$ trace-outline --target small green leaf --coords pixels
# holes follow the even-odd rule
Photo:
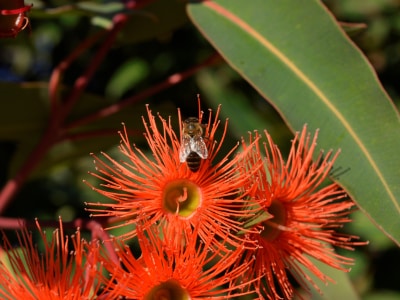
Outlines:
[[[125,10],[125,6],[123,3],[119,2],[102,3],[98,3],[91,1],[83,1],[75,4],[76,8],[83,11],[89,12],[95,14],[113,14],[124,11]]]
[[[261,210],[261,212],[257,214],[246,222],[244,225],[244,228],[248,229],[269,219],[273,218],[273,216],[271,214],[264,210]]]
[[[117,99],[119,98],[130,89],[132,89],[138,83],[142,80],[147,77],[148,73],[149,73],[148,64],[141,60],[137,59],[133,59],[125,62],[113,75],[106,88],[106,97],[109,97],[113,99]]]

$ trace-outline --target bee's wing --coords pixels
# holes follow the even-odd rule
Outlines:
[[[203,159],[207,159],[208,155],[208,151],[205,143],[204,140],[201,136],[194,136],[190,141],[190,145],[191,151],[192,151],[196,153]]]
[[[192,150],[191,149],[191,142],[192,138],[188,135],[183,135],[181,143],[179,153],[180,162],[182,163],[186,161],[186,159]]]

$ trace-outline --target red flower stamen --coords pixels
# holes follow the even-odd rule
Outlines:
[[[88,203],[90,211],[98,216],[111,216],[126,222],[108,228],[120,227],[143,222],[146,229],[154,224],[160,224],[165,227],[165,232],[171,232],[177,228],[185,232],[191,231],[195,227],[199,227],[198,233],[202,240],[208,240],[210,228],[217,228],[216,241],[227,235],[225,242],[238,247],[243,243],[244,236],[235,234],[244,230],[243,226],[245,219],[253,215],[256,209],[250,205],[252,192],[256,185],[248,181],[257,170],[257,166],[244,175],[237,171],[237,163],[253,149],[251,144],[247,150],[231,158],[237,146],[232,149],[222,160],[212,165],[225,137],[227,126],[226,122],[220,142],[216,142],[216,133],[220,122],[217,118],[219,114],[219,107],[213,122],[210,110],[209,120],[204,129],[208,151],[208,158],[202,160],[200,167],[197,172],[192,172],[185,163],[180,163],[179,154],[181,140],[177,138],[171,124],[171,120],[167,121],[158,115],[162,125],[162,131],[157,127],[156,119],[147,107],[149,125],[143,117],[146,139],[153,155],[152,159],[145,155],[143,151],[130,143],[125,127],[124,132],[120,134],[122,140],[120,150],[128,161],[118,162],[103,152],[103,156],[112,164],[109,165],[93,154],[98,173],[89,173],[102,181],[100,189],[89,184],[96,191],[111,199],[114,203]],[[123,239],[135,236],[137,232],[133,230],[123,235]],[[203,117],[202,112],[199,111],[199,122]],[[181,123],[180,111],[178,117]]]
[[[266,156],[265,167],[260,169],[256,177],[260,184],[255,194],[261,208],[273,216],[255,226],[260,232],[248,234],[249,239],[257,241],[259,248],[246,250],[243,260],[254,262],[245,277],[250,280],[254,276],[264,276],[267,286],[264,286],[261,280],[257,281],[255,286],[261,296],[270,299],[284,298],[291,299],[294,294],[294,289],[289,281],[287,272],[291,272],[303,287],[307,287],[306,280],[318,289],[313,280],[302,271],[299,266],[303,265],[324,282],[333,281],[320,271],[308,257],[312,257],[330,266],[343,271],[350,271],[344,266],[353,264],[353,260],[335,253],[332,246],[352,250],[354,246],[366,244],[354,241],[359,237],[339,233],[335,231],[346,223],[351,221],[348,216],[354,204],[337,184],[333,183],[323,186],[323,183],[328,176],[339,153],[334,154],[330,151],[323,157],[322,152],[314,162],[312,158],[316,147],[317,132],[311,141],[305,125],[302,132],[297,134],[293,141],[288,160],[285,162],[278,148],[273,142],[271,136],[265,131],[269,147],[264,143],[264,152],[257,146],[253,155],[249,156],[242,169],[246,170],[251,169],[253,165]],[[247,148],[247,143],[243,141],[243,147]]]
[[[99,270],[97,264],[98,248],[90,244],[86,245],[88,252],[84,251],[85,242],[81,239],[80,230],[76,231],[75,235],[70,238],[64,236],[62,224],[60,219],[60,227],[53,232],[51,241],[48,241],[38,222],[36,224],[41,236],[44,246],[44,252],[41,254],[33,242],[32,234],[25,227],[21,233],[17,233],[19,244],[22,248],[13,248],[5,235],[3,233],[3,244],[10,267],[0,262],[0,278],[1,286],[0,293],[1,299],[41,299],[45,300],[68,299],[95,299],[96,294],[100,288],[97,278]],[[72,241],[72,253],[69,248]]]
[[[229,250],[213,247],[213,236],[216,232],[211,230],[209,238],[203,243],[198,243],[196,229],[187,237],[183,237],[178,233],[178,239],[181,243],[175,244],[170,240],[161,240],[159,236],[166,236],[165,232],[161,233],[154,227],[147,229],[145,234],[139,225],[137,232],[138,239],[142,253],[139,259],[135,258],[130,249],[117,241],[115,243],[121,264],[117,265],[105,256],[103,262],[104,267],[111,273],[111,279],[104,277],[105,281],[108,282],[107,290],[109,297],[125,296],[130,299],[172,299],[176,300],[197,299],[223,299],[252,293],[249,286],[252,282],[239,282],[240,277],[248,269],[250,262],[245,262],[236,268],[230,268],[240,257],[243,250],[243,246],[234,250]]]

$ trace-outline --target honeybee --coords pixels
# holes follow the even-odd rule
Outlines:
[[[203,137],[203,129],[204,125],[200,123],[198,118],[194,117],[190,117],[183,122],[182,139],[179,153],[180,161],[181,163],[186,162],[189,168],[192,172],[196,172],[199,170],[202,159],[207,159],[208,155],[208,151],[205,143]]]

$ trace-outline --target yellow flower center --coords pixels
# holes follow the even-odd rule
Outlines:
[[[186,179],[176,180],[168,183],[165,187],[163,195],[163,208],[170,213],[177,214],[182,217],[189,217],[194,213],[201,203],[201,190],[198,185]]]
[[[149,293],[145,296],[144,300],[191,300],[190,296],[186,290],[181,286],[179,282],[173,279],[168,280],[168,281],[161,283],[158,285],[152,288]]]
[[[263,222],[264,230],[260,233],[262,238],[268,241],[272,241],[278,237],[281,232],[285,227],[287,217],[286,213],[286,209],[282,202],[278,200],[273,200],[269,208],[268,207],[268,212],[274,216],[272,219],[268,219],[267,221]]]

